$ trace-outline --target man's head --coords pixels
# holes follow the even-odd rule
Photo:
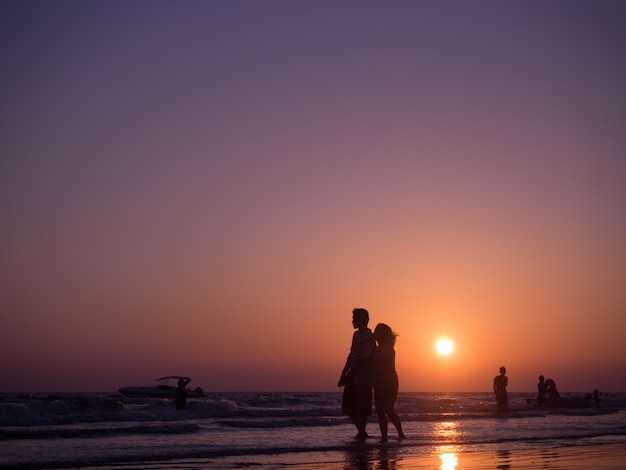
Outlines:
[[[354,328],[366,328],[368,324],[369,318],[369,314],[367,310],[363,308],[356,308],[352,310],[353,316],[352,321]]]

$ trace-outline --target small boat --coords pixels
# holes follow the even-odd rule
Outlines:
[[[157,385],[153,386],[133,386],[123,387],[118,390],[121,394],[131,398],[139,397],[168,398],[174,399],[176,396],[177,385],[179,380],[183,380],[186,386],[191,381],[191,377],[181,376],[165,376],[156,380]],[[204,397],[205,395],[201,387],[193,389],[186,387],[187,392],[187,398],[193,398]]]
[[[547,388],[547,400],[545,404],[547,407],[560,408],[592,408],[592,403],[591,394],[587,394],[582,397],[562,397],[558,391],[557,392],[555,381],[552,379],[548,379],[544,382]]]
[[[549,397],[546,403],[546,407],[559,408],[592,408],[592,398],[590,393],[582,397]]]

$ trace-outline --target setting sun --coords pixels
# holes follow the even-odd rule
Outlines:
[[[436,348],[437,352],[441,355],[448,355],[453,351],[454,347],[452,341],[446,338],[441,338],[443,339],[438,340],[436,344]]]

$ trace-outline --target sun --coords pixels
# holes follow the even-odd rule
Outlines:
[[[446,338],[443,338],[438,340],[436,344],[436,348],[437,352],[441,355],[448,355],[453,351],[454,347],[452,341]]]

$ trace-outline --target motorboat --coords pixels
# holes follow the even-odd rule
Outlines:
[[[562,397],[560,393],[557,390],[555,382],[553,379],[547,379],[545,383],[547,390],[547,395],[548,395],[545,406],[556,408],[592,408],[592,401],[591,394],[587,394],[582,397]]]
[[[188,398],[197,398],[205,396],[202,388],[198,387],[194,389],[189,388],[188,385],[192,378],[184,376],[166,376],[156,379],[157,384],[153,386],[133,386],[123,387],[118,390],[121,394],[131,398],[140,397],[165,398],[176,398],[177,385],[179,380],[183,380],[185,384]]]
[[[582,397],[549,397],[546,403],[546,407],[559,408],[592,408],[592,397],[590,393]]]

